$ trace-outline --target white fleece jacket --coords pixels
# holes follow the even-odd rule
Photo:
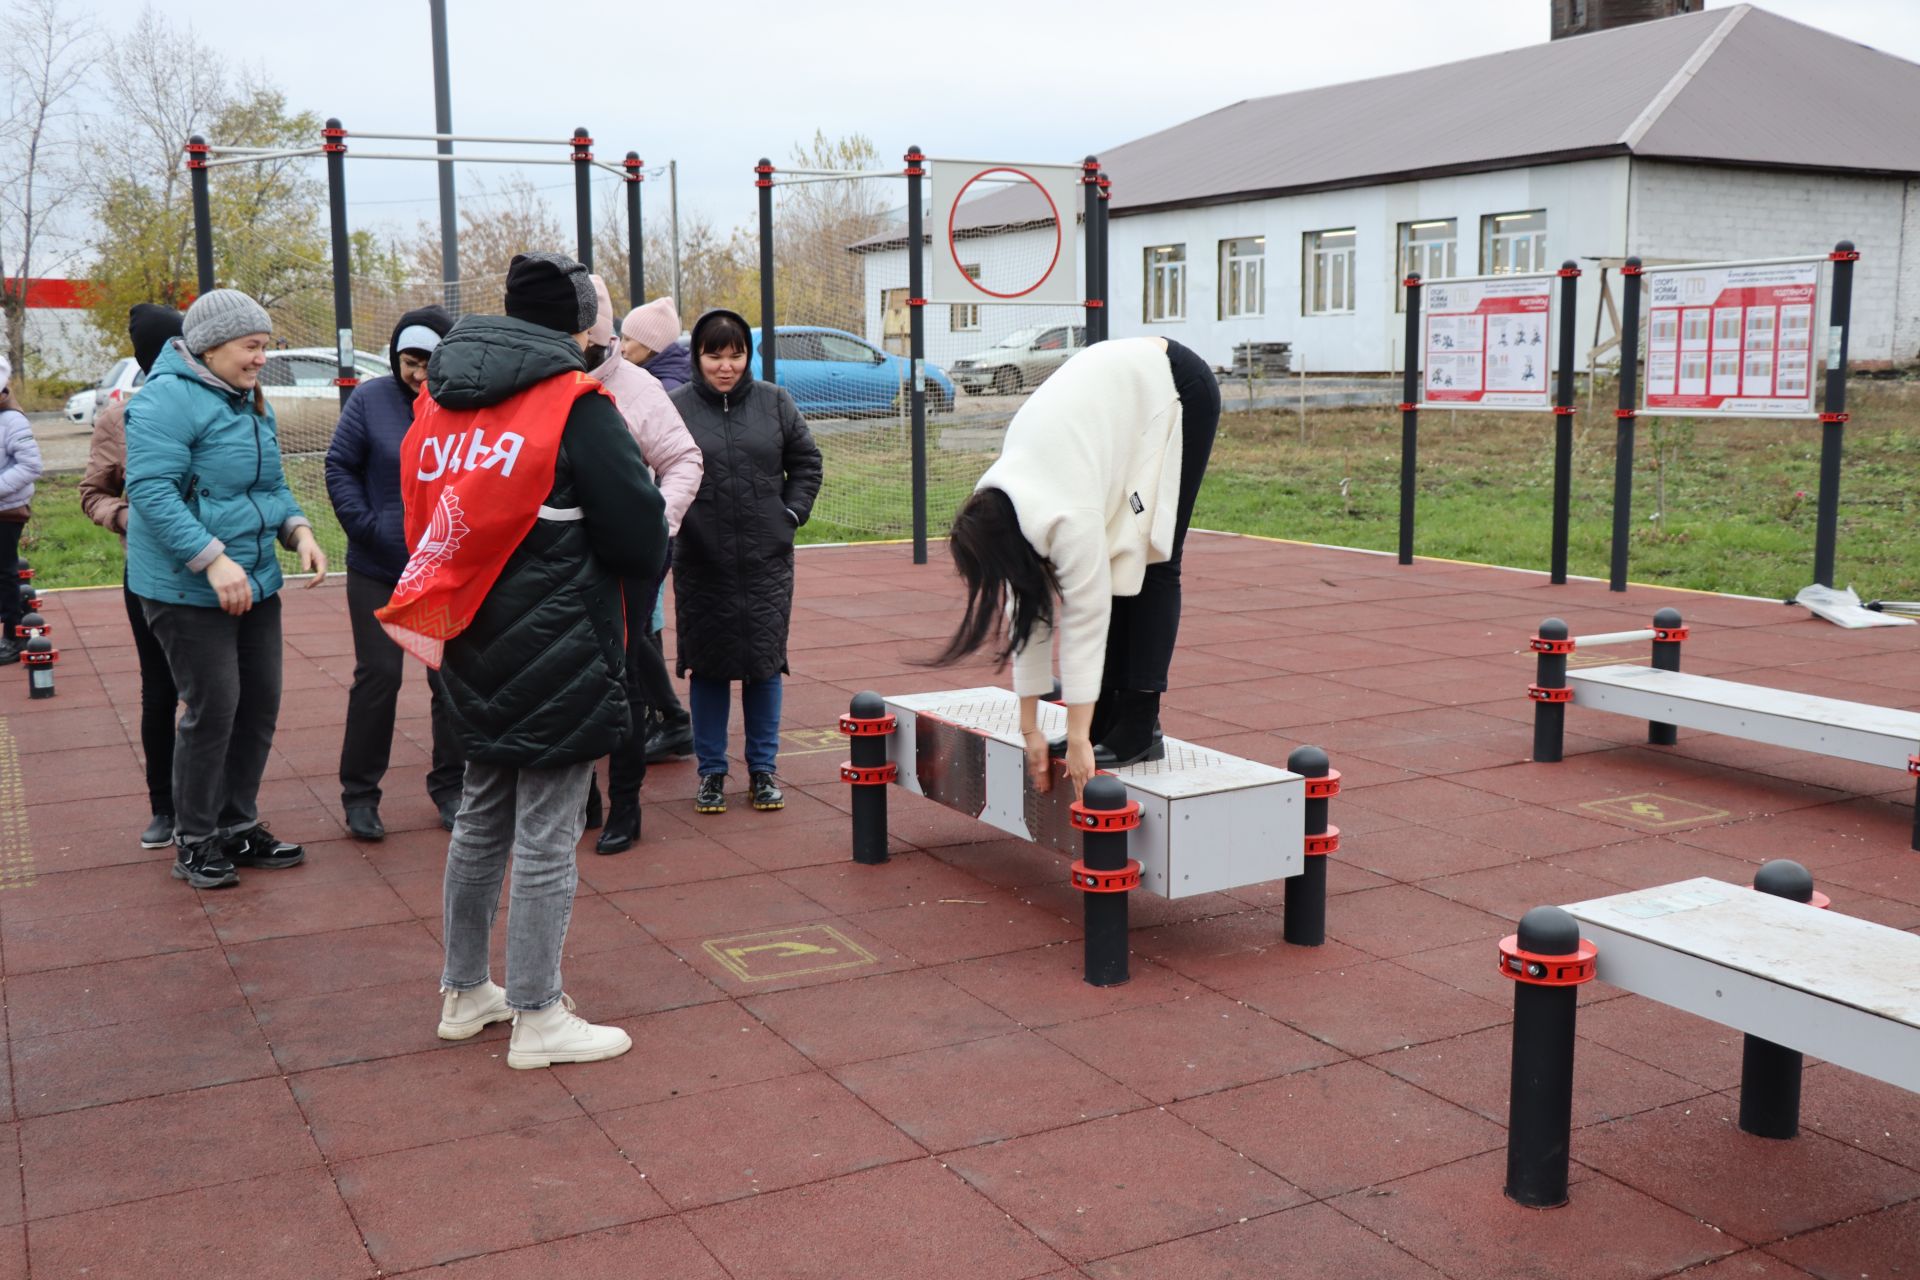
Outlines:
[[[1055,569],[1062,595],[1056,611],[1061,685],[1067,703],[1093,703],[1100,690],[1112,598],[1139,594],[1146,566],[1169,559],[1176,521],[1182,457],[1181,409],[1163,341],[1155,337],[1099,342],[1066,362],[1032,395],[1011,421],[1000,456],[975,487],[1000,489],[1011,499],[1026,539]],[[1047,694],[1052,687],[1052,633],[1040,626],[1013,660],[1015,692],[1023,696]]]

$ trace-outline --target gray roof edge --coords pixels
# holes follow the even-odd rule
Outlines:
[[[1741,3],[1730,7],[1726,16],[1696,48],[1670,80],[1622,134],[1620,141],[1630,149],[1636,148],[1659,118],[1719,48],[1739,22],[1753,10],[1751,4]]]

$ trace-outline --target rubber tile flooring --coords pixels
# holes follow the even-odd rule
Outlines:
[[[1512,993],[1495,968],[1495,944],[1524,909],[1704,875],[1743,884],[1766,857],[1799,857],[1842,912],[1920,930],[1920,855],[1908,851],[1913,783],[1903,775],[1704,734],[1649,748],[1641,724],[1572,708],[1564,763],[1531,764],[1528,636],[1551,613],[1585,633],[1640,627],[1668,604],[1686,615],[1688,670],[1899,707],[1920,708],[1920,629],[1843,631],[1776,603],[1546,579],[1514,571],[1198,534],[1188,546],[1181,646],[1163,716],[1168,733],[1270,763],[1311,742],[1344,774],[1324,947],[1284,944],[1279,883],[1171,902],[1135,895],[1130,983],[1098,990],[1080,981],[1080,910],[1063,859],[895,790],[889,863],[854,866],[836,720],[858,689],[903,692],[1004,682],[986,662],[944,672],[917,666],[958,612],[954,575],[895,546],[801,550],[783,735],[786,811],[695,816],[691,765],[656,766],[645,784],[645,839],[622,856],[583,855],[565,979],[583,1014],[629,1028],[636,1047],[621,1060],[528,1073],[505,1067],[506,1027],[457,1045],[435,1039],[443,836],[424,791],[428,736],[424,679],[410,672],[387,782],[385,843],[346,840],[335,779],[352,657],[341,589],[287,591],[285,696],[262,808],[276,832],[309,845],[307,864],[196,895],[133,839],[145,819],[136,664],[118,591],[48,592],[58,696],[31,702],[18,670],[0,688],[0,954],[7,1052],[0,1060],[0,1276],[335,1280],[404,1275],[752,1280],[1201,1280],[1214,1277],[1851,1279],[1920,1275],[1920,1098],[1822,1063],[1808,1064],[1801,1137],[1772,1143],[1737,1130],[1738,1035],[1597,983],[1582,989],[1569,1205],[1523,1210],[1502,1196]]]

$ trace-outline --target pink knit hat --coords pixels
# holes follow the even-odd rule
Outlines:
[[[590,279],[597,305],[595,320],[589,331],[588,341],[591,346],[610,347],[613,341],[612,307],[609,291],[602,277],[591,274]]]
[[[621,336],[656,352],[662,351],[677,341],[680,333],[680,321],[671,297],[664,296],[631,310],[621,324]]]

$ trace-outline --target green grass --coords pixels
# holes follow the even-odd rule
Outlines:
[[[1789,596],[1810,582],[1821,427],[1809,422],[1643,420],[1638,432],[1630,576],[1637,581],[1768,596]],[[1305,444],[1292,413],[1227,414],[1194,518],[1199,527],[1384,550],[1397,546],[1400,415],[1389,408],[1310,413]],[[1423,413],[1415,546],[1418,554],[1541,569],[1547,568],[1551,510],[1552,426],[1548,414]],[[1870,598],[1920,599],[1920,382],[1860,380],[1852,387],[1836,568],[1838,580]],[[802,543],[910,537],[911,505],[907,435],[896,423],[880,422],[867,429],[819,436],[827,477]],[[121,579],[119,543],[80,514],[74,476],[43,480],[22,546],[46,587],[109,584]],[[1570,551],[1570,571],[1604,578],[1608,570],[1614,442],[1611,392],[1602,386],[1593,412],[1582,409],[1577,422]],[[929,451],[929,530],[938,537],[992,455],[984,450],[939,448],[944,425],[935,424]],[[289,479],[337,568],[343,563],[344,541],[327,503],[318,457],[288,459]],[[1657,481],[1664,461],[1665,511],[1656,507]]]

